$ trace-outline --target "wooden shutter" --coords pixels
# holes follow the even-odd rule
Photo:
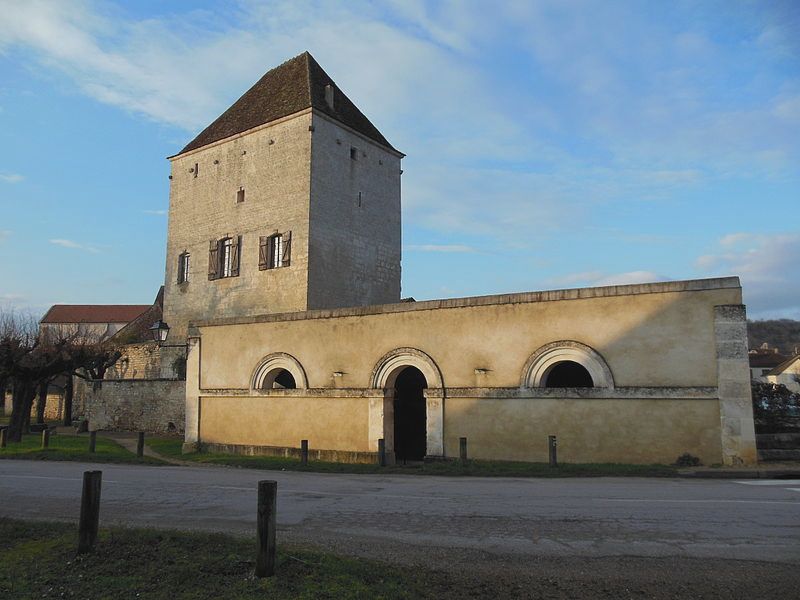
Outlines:
[[[259,241],[259,270],[265,270],[269,268],[269,236],[260,236]]]
[[[231,248],[231,272],[230,276],[234,277],[239,276],[240,255],[240,251],[242,236],[237,237],[232,239]]]
[[[219,276],[219,244],[217,240],[211,240],[209,247],[208,277],[209,280],[216,280]]]
[[[283,251],[282,254],[282,266],[290,266],[291,250],[291,231],[282,234]]]
[[[184,282],[184,254],[180,254],[178,257],[177,281],[178,285]]]

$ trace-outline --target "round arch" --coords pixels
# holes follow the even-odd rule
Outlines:
[[[551,369],[558,364],[567,361],[575,362],[584,367],[590,374],[595,387],[614,389],[614,382],[613,375],[606,362],[600,354],[590,347],[579,342],[568,340],[564,340],[547,344],[536,350],[526,363],[521,380],[521,386],[529,388],[545,387],[546,378]]]
[[[397,376],[403,368],[410,366],[416,367],[425,377],[428,388],[444,388],[443,380],[440,369],[432,358],[423,351],[413,348],[406,347],[393,350],[382,357],[373,369],[370,382],[371,388],[390,389],[394,387]]]
[[[284,353],[274,353],[267,356],[261,360],[255,369],[251,378],[251,390],[260,390],[264,389],[265,384],[269,382],[271,377],[274,379],[276,372],[283,370],[288,371],[294,379],[296,388],[303,389],[308,389],[308,383],[305,371],[299,361],[291,355]]]

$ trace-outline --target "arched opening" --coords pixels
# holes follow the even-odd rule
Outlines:
[[[308,389],[308,381],[304,369],[297,359],[287,353],[274,353],[265,357],[255,368],[251,381],[251,391],[261,391],[291,389]]]
[[[545,375],[544,382],[544,387],[551,388],[590,388],[595,386],[591,375],[587,369],[582,365],[573,361],[563,361],[556,364],[549,369]]]
[[[268,372],[265,376],[260,389],[296,389],[296,382],[294,377],[287,369],[277,368]]]
[[[427,450],[426,411],[426,399],[423,391],[427,386],[426,378],[420,370],[415,367],[409,366],[402,369],[396,376],[394,387],[394,448],[396,460],[405,462],[410,461],[420,461],[424,459]]]

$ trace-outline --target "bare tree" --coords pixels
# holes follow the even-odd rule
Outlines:
[[[66,328],[48,328],[40,331],[37,322],[32,316],[11,312],[0,312],[0,378],[9,381],[13,387],[12,413],[9,426],[8,441],[20,442],[23,432],[28,430],[32,404],[39,387],[46,389],[46,383],[58,375],[78,373],[85,378],[102,378],[107,370],[120,356],[118,349],[110,342],[92,336],[80,335],[77,330]],[[40,405],[40,411],[43,417],[46,394],[45,390]]]

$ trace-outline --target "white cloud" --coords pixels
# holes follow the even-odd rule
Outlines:
[[[458,244],[446,245],[441,245],[425,244],[423,245],[408,245],[404,248],[411,251],[426,252],[455,253],[466,253],[477,252],[472,246]]]
[[[168,210],[164,210],[163,209],[159,210],[144,210],[142,211],[144,214],[162,216],[167,215]]]
[[[50,239],[48,243],[58,246],[71,249],[77,249],[85,251],[92,253],[100,253],[100,250],[94,246],[82,244],[71,240],[65,239]]]
[[[741,277],[744,296],[750,316],[791,316],[800,319],[800,234],[792,233],[770,235],[760,234],[739,233],[723,236],[718,243],[718,252],[698,257],[695,266],[707,275],[736,275]]]
[[[764,85],[761,98],[736,105],[712,96],[713,83],[739,70],[723,61],[717,39],[701,31],[684,31],[653,21],[649,11],[611,3],[588,3],[584,11],[567,2],[505,3],[488,12],[482,4],[396,0],[390,4],[365,3],[242,2],[228,20],[204,10],[183,10],[139,21],[120,8],[88,1],[33,0],[6,5],[0,24],[0,47],[24,46],[40,65],[63,74],[91,98],[193,132],[208,124],[270,67],[308,48],[392,143],[410,153],[404,164],[404,210],[409,220],[438,232],[483,234],[507,244],[528,244],[533,230],[582,227],[590,221],[596,206],[658,200],[701,185],[709,179],[755,175],[777,176],[793,172],[800,160],[796,90],[790,85]],[[495,49],[517,33],[521,48],[514,57],[515,87],[509,87],[486,66]],[[561,140],[577,132],[583,146],[596,152],[582,153]],[[768,25],[779,32],[780,22]]]
[[[21,182],[24,180],[24,176],[19,174],[13,173],[9,173],[5,172],[0,174],[0,180],[4,181],[4,182],[13,184]]]

